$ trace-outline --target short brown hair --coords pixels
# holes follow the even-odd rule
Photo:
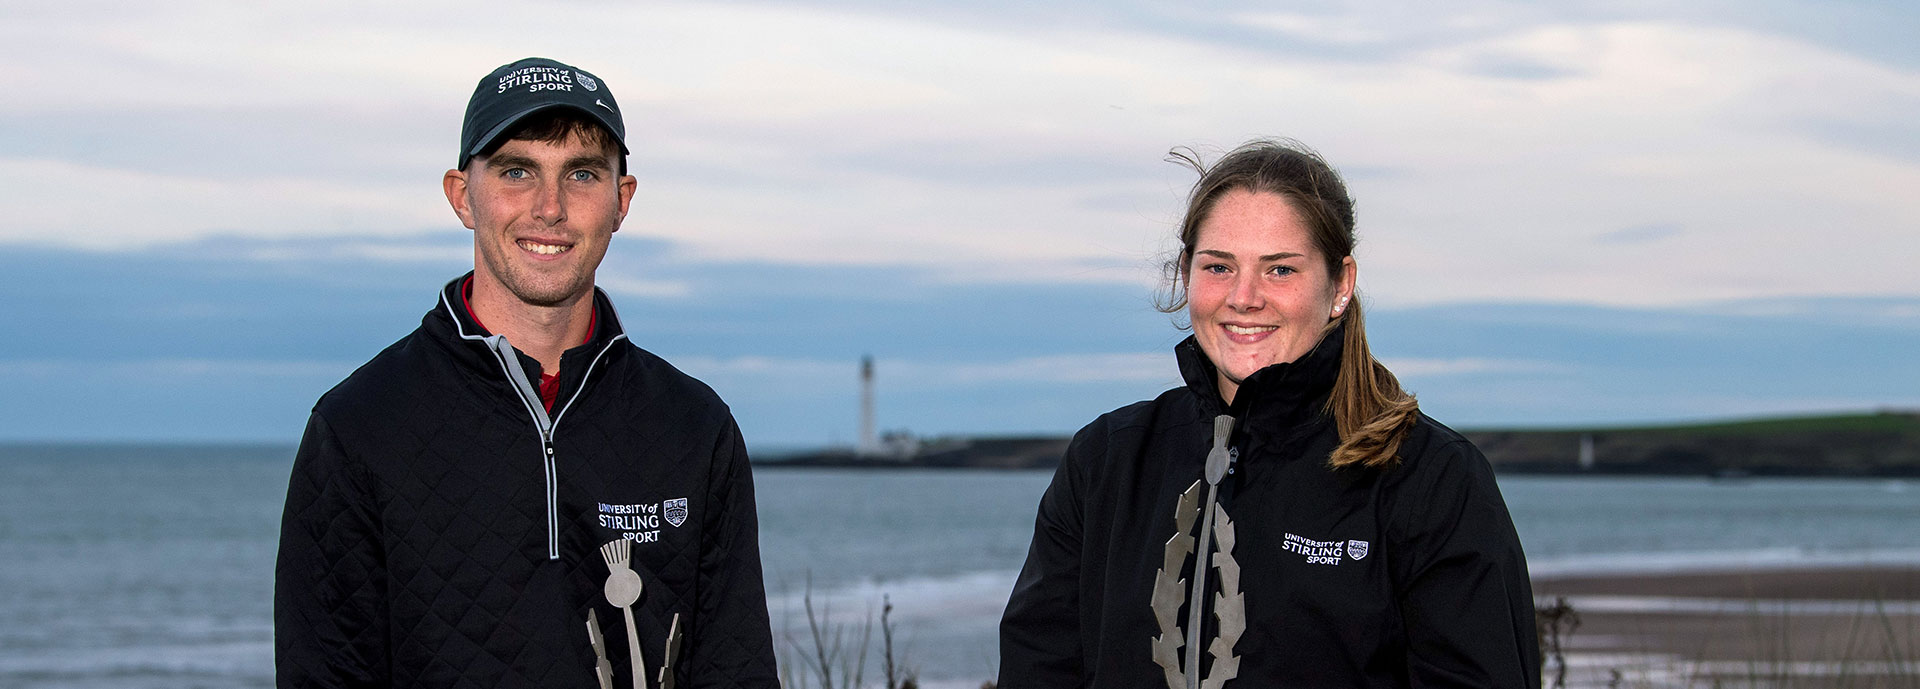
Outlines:
[[[614,134],[593,118],[567,107],[556,107],[529,115],[516,122],[507,133],[496,138],[479,152],[476,157],[490,156],[508,141],[519,140],[557,144],[577,136],[584,142],[618,158],[618,175],[627,175],[627,157],[621,150],[620,143]]]

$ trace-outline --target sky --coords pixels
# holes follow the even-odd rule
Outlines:
[[[1346,175],[1358,209],[1360,284],[1375,348],[1437,419],[1461,427],[1615,424],[1920,407],[1920,133],[1920,9],[1906,2],[1445,3],[1446,7],[1389,3],[875,3],[33,3],[4,1],[0,93],[0,379],[0,441],[295,441],[314,398],[419,322],[441,284],[471,268],[471,237],[448,209],[437,182],[456,157],[461,111],[476,82],[495,66],[537,54],[590,69],[621,99],[639,192],[599,276],[636,342],[712,385],[732,405],[751,446],[792,447],[853,441],[859,357],[877,358],[880,427],[920,433],[1068,433],[1103,412],[1178,384],[1169,349],[1186,334],[1151,305],[1192,173],[1165,160],[1179,146],[1210,156],[1256,137],[1292,137],[1320,151]]]

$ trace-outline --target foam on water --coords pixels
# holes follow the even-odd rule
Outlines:
[[[1580,555],[1567,555],[1529,562],[1530,575],[1534,577],[1551,577],[1602,574],[1660,574],[1692,572],[1778,570],[1873,566],[1920,566],[1920,548],[1865,549],[1830,551],[1798,546],[1784,546],[1749,550],[1616,553]]]

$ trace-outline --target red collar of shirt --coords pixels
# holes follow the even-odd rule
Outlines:
[[[538,393],[547,411],[551,412],[560,387],[557,369],[552,374],[544,371],[540,374]],[[471,319],[485,332],[492,333],[472,309],[469,302],[473,278],[469,275],[462,285],[461,294],[463,307]],[[581,344],[591,343],[597,324],[597,308],[590,311],[589,326],[586,337]]]

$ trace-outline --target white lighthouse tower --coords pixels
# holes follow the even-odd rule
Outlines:
[[[874,365],[871,355],[864,355],[861,364],[861,401],[859,435],[857,454],[873,455],[880,453],[880,447],[876,432],[875,423]]]

